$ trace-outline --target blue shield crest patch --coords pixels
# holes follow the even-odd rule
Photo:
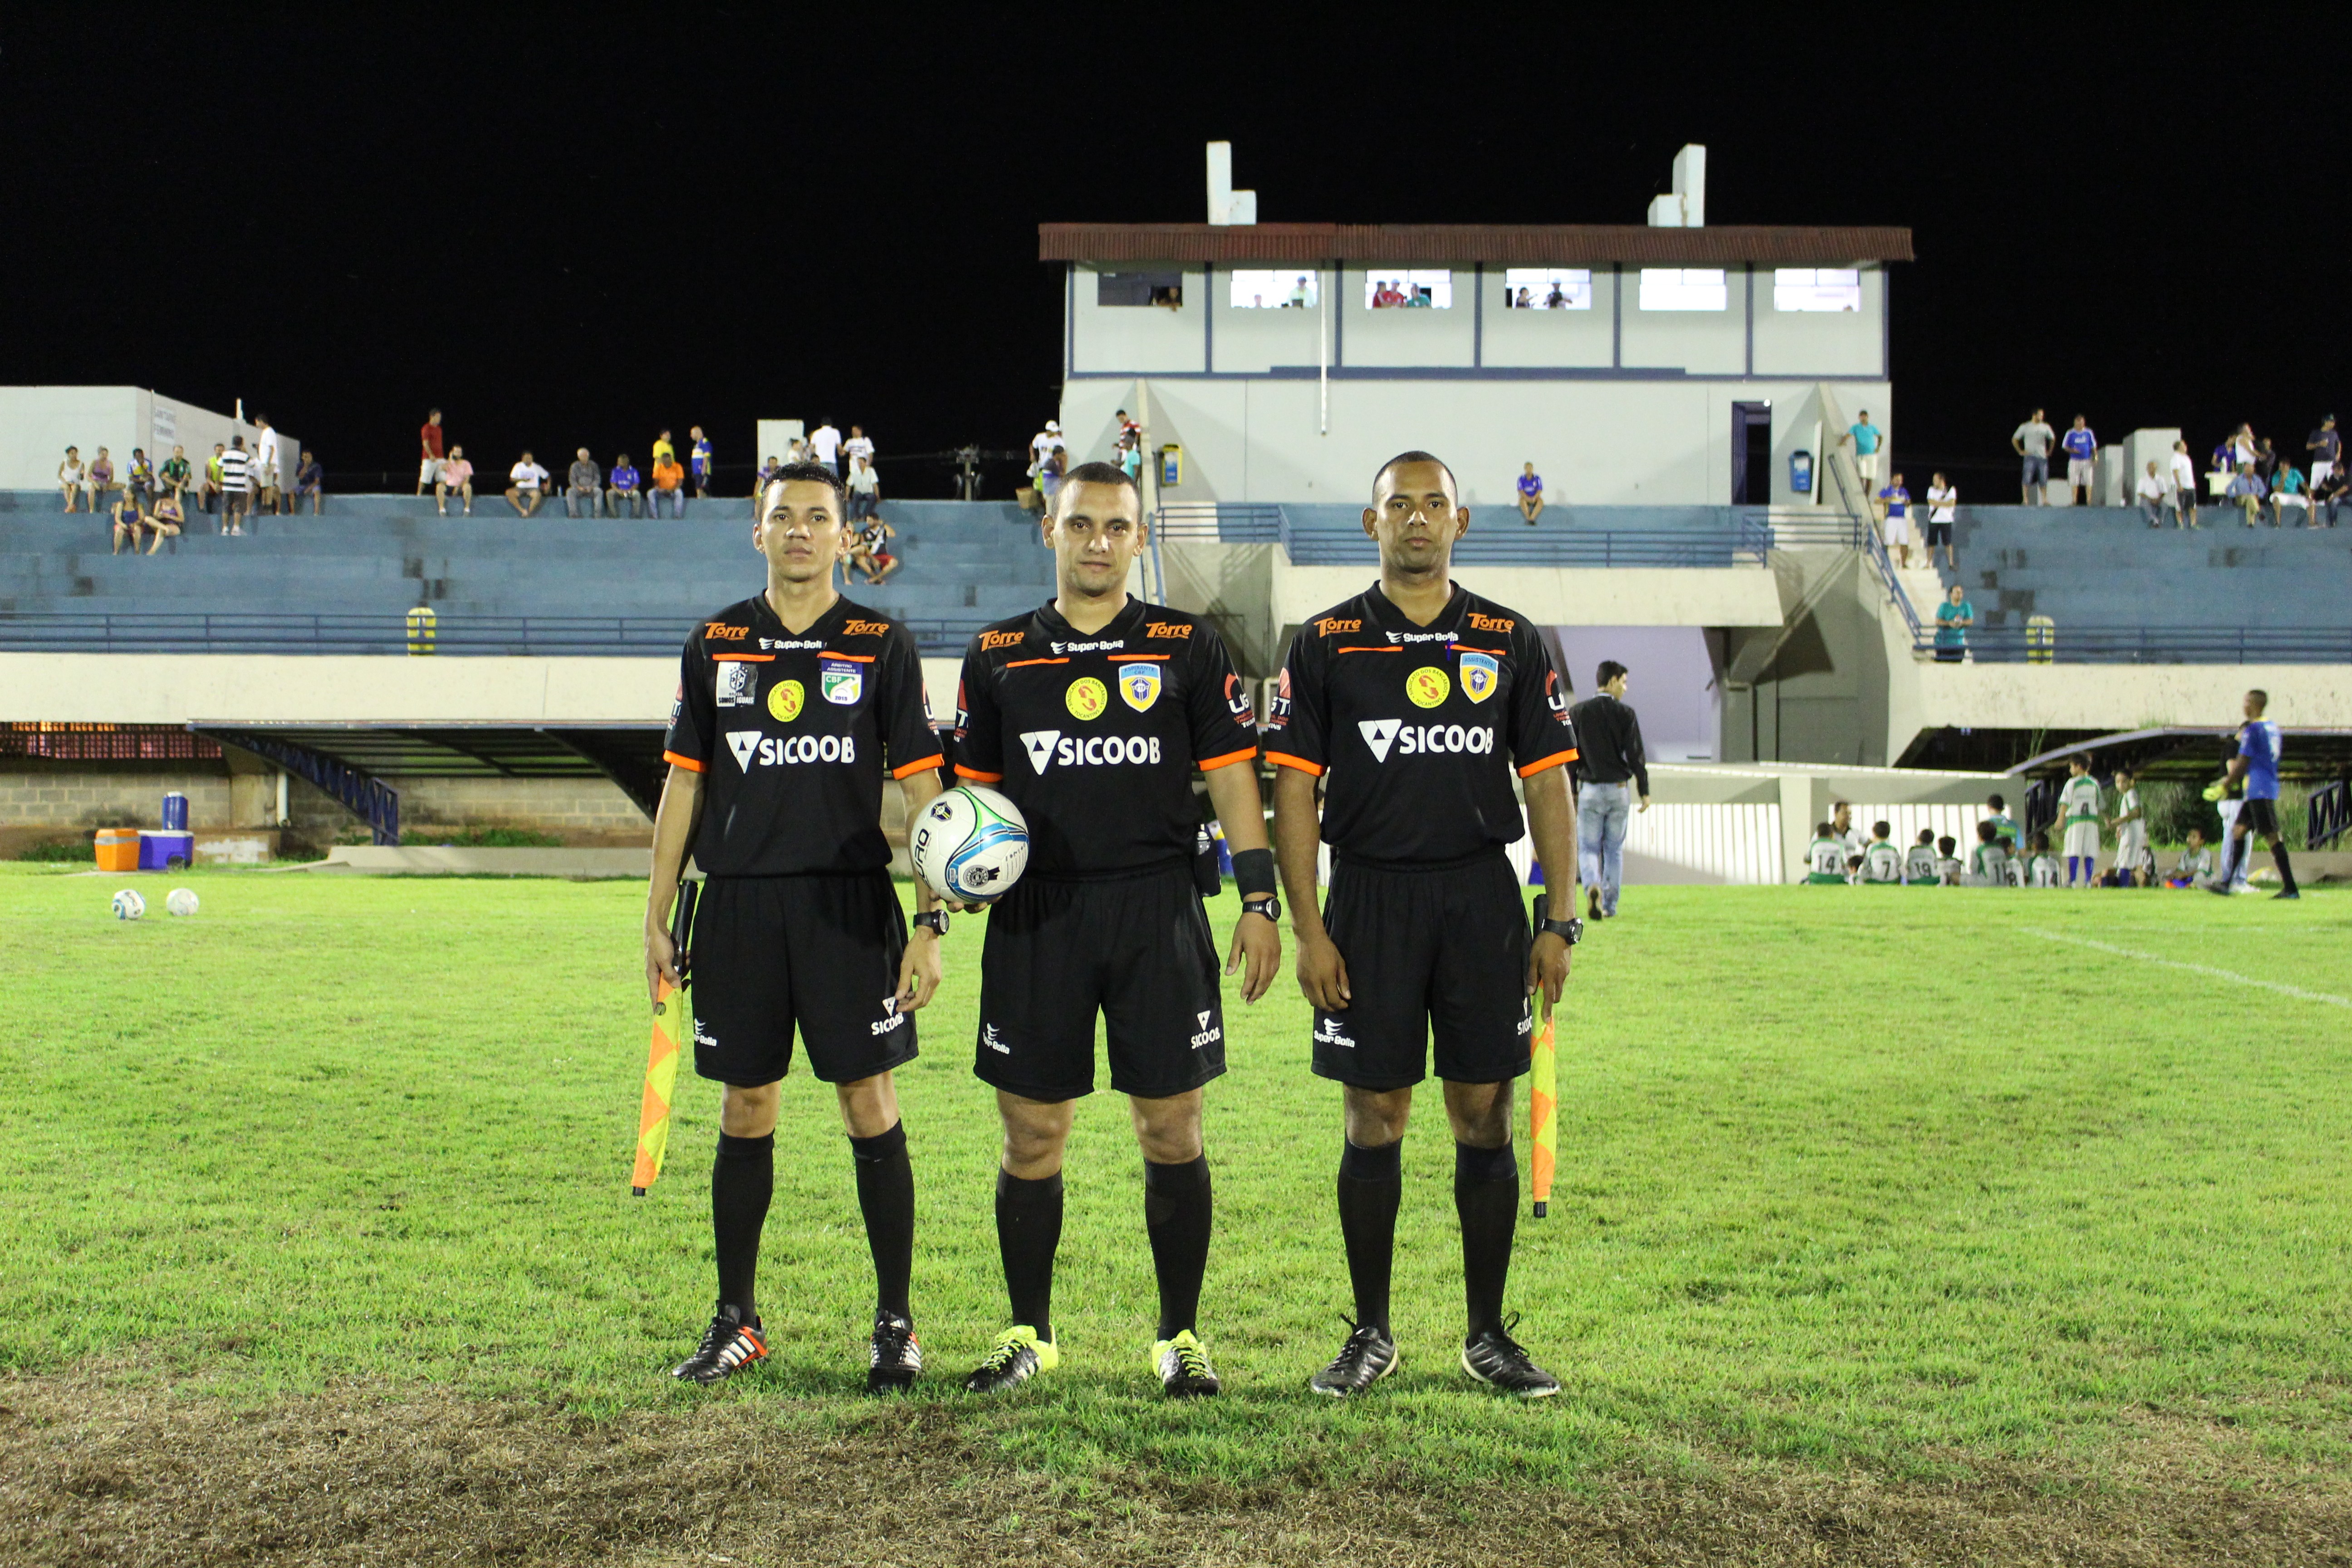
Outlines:
[[[1120,666],[1118,672],[1118,689],[1121,696],[1130,708],[1139,712],[1149,710],[1156,701],[1161,690],[1161,668],[1158,663],[1133,663]]]
[[[1465,651],[1459,656],[1459,677],[1462,691],[1475,703],[1486,700],[1499,688],[1499,666],[1495,657],[1481,653]]]

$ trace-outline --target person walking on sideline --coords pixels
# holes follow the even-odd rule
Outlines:
[[[1586,890],[1588,918],[1601,920],[1616,916],[1622,881],[1622,848],[1633,808],[1646,813],[1651,803],[1643,744],[1635,710],[1623,700],[1630,673],[1623,664],[1606,659],[1596,669],[1597,694],[1570,708],[1569,721],[1580,754],[1571,770],[1578,782],[1578,852],[1580,873]]]
[[[2011,446],[2021,458],[2021,505],[2047,505],[2048,457],[2056,434],[2046,422],[2043,409],[2036,408],[2031,419],[2021,424],[2011,433]]]
[[[2267,692],[2256,688],[2246,692],[2242,703],[2244,721],[2238,731],[2238,755],[2231,761],[2219,790],[2242,780],[2245,799],[2229,831],[2222,873],[2210,890],[2226,895],[2247,858],[2247,843],[2251,834],[2261,833],[2266,839],[2284,887],[2274,898],[2297,900],[2299,893],[2276,813],[2282,742],[2278,725],[2266,718]]]

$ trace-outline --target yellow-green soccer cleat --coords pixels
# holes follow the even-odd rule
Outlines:
[[[1221,1383],[1193,1331],[1185,1329],[1171,1339],[1155,1342],[1152,1352],[1153,1369],[1161,1381],[1164,1393],[1171,1397],[1192,1397],[1213,1395],[1220,1392]]]
[[[1053,1341],[1040,1341],[1032,1326],[1019,1324],[1003,1331],[980,1366],[963,1380],[963,1388],[970,1393],[993,1394],[1010,1391],[1039,1373],[1052,1371],[1058,1365],[1058,1347]]]

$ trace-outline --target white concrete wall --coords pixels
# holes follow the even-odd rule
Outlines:
[[[1199,372],[1205,369],[1203,338],[1207,292],[1204,272],[1197,266],[1183,269],[1183,304],[1174,310],[1162,307],[1104,307],[1097,305],[1098,272],[1178,270],[1161,264],[1137,263],[1095,268],[1081,266],[1072,269],[1069,300],[1072,362],[1077,369],[1138,372]]]
[[[1775,409],[1776,486],[1785,484],[1785,445],[1808,437],[1815,419],[1801,416],[1813,384],[1768,381],[1331,381],[1328,432],[1318,432],[1318,388],[1314,379],[1148,379],[1142,393],[1134,381],[1073,379],[1066,384],[1060,417],[1083,458],[1108,457],[1111,410],[1150,398],[1149,432],[1154,446],[1175,440],[1186,450],[1185,483],[1162,499],[1185,501],[1355,501],[1367,498],[1373,473],[1398,451],[1417,447],[1433,451],[1454,468],[1467,505],[1508,508],[1522,462],[1535,461],[1555,505],[1727,504],[1730,499],[1731,405],[1742,401],[1769,401]],[[1887,425],[1893,403],[1885,382],[1842,384],[1838,395]]]
[[[179,724],[194,720],[266,721],[469,721],[504,722],[657,721],[667,720],[678,679],[677,658],[211,655],[132,656],[86,654],[0,653],[0,686],[7,720]]]
[[[1757,268],[1754,362],[1756,374],[1808,378],[1884,374],[1886,273],[1881,268],[1864,268],[1860,274],[1863,309],[1858,312],[1781,312],[1773,308],[1773,268]]]
[[[1592,303],[1589,310],[1513,310],[1503,305],[1506,268],[1497,265],[1488,269],[1481,286],[1486,296],[1482,363],[1488,367],[1549,367],[1608,368],[1613,363],[1616,277],[1606,266],[1592,267]]]
[[[1640,308],[1640,269],[1628,267],[1622,274],[1623,300],[1621,363],[1625,367],[1681,369],[1693,374],[1740,375],[1747,370],[1747,288],[1741,269],[1727,268],[1727,305],[1724,310],[1644,310]]]
[[[0,386],[0,489],[40,489],[54,487],[66,445],[77,445],[86,465],[102,445],[108,447],[119,479],[127,470],[131,449],[142,447],[159,468],[175,443],[184,446],[192,467],[199,471],[215,442],[226,445],[234,435],[243,434],[250,450],[258,437],[257,426],[145,389],[125,386]],[[299,454],[299,441],[279,426],[289,468]]]

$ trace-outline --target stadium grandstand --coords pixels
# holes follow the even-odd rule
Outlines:
[[[1038,258],[1063,274],[1061,429],[1074,464],[1137,446],[1154,537],[1136,592],[1217,619],[1247,678],[1265,684],[1300,619],[1359,587],[1375,562],[1355,491],[1388,452],[1419,444],[1448,458],[1476,521],[1456,555],[1464,584],[1525,608],[1580,686],[1599,647],[1641,647],[1654,759],[1690,768],[1927,769],[1966,795],[2058,749],[2165,725],[2226,731],[2245,686],[2269,688],[2289,731],[2352,727],[2352,611],[2344,596],[2346,536],[2330,530],[2151,531],[2131,508],[1959,507],[1957,568],[1899,567],[1882,542],[1871,486],[1840,434],[1865,409],[1893,424],[1890,273],[1914,258],[1908,230],[1706,226],[1703,148],[1676,160],[1676,190],[1640,226],[1256,225],[1213,174],[1208,223],[1041,225]],[[698,500],[675,521],[436,514],[429,496],[335,494],[327,516],[259,516],[244,537],[220,537],[204,514],[153,555],[110,553],[104,517],[64,512],[45,466],[66,441],[159,451],[257,430],[140,388],[0,388],[0,661],[8,670],[6,834],[15,840],[86,830],[141,807],[157,767],[189,771],[203,827],[268,852],[462,819],[605,847],[643,841],[678,644],[688,626],[750,580],[745,498]],[[922,647],[934,711],[953,710],[953,663],[974,629],[1045,597],[1052,563],[1018,504],[892,497],[883,502],[901,570],[885,585],[847,590],[909,624]],[[1715,876],[1733,862],[1795,878],[1811,811],[1794,802],[1751,854],[1685,856],[1676,874]],[[210,749],[129,762],[68,735],[188,733]],[[1934,607],[1958,584],[1977,613],[1964,649],[1938,651]],[[1523,462],[1539,468],[1554,501],[1528,526],[1511,504]],[[1675,804],[1727,809],[1719,780]],[[2165,432],[2140,432],[2102,465],[2123,463]],[[287,783],[214,789],[249,773]]]

